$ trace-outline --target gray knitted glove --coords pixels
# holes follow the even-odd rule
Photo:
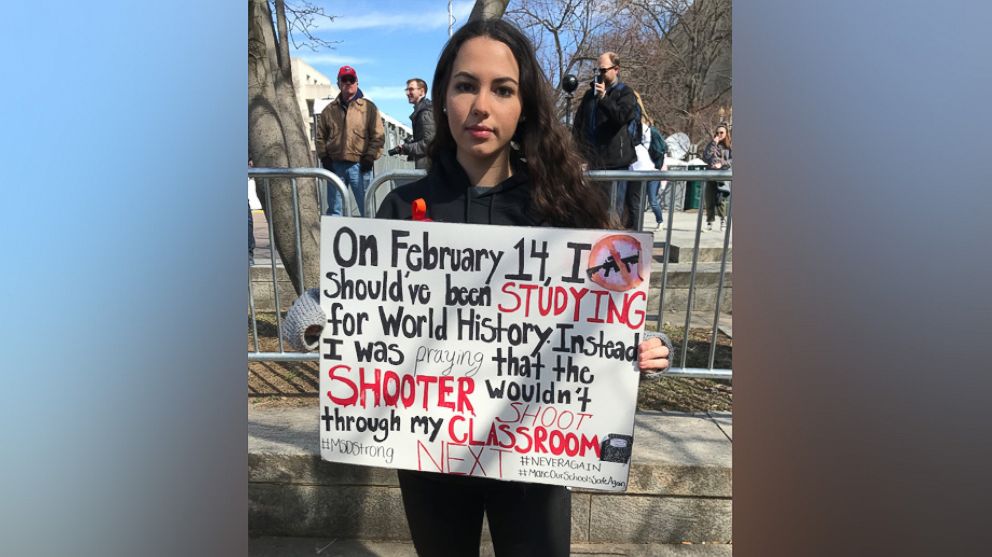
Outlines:
[[[642,373],[640,376],[641,379],[655,379],[659,378],[669,370],[674,359],[674,348],[672,342],[664,333],[657,331],[644,331],[644,340],[647,340],[651,338],[659,338],[664,345],[669,349],[669,354],[668,358],[669,362],[669,367],[664,370],[647,373]]]
[[[294,302],[282,323],[281,335],[286,342],[294,349],[301,352],[315,350],[319,347],[320,334],[326,321],[326,317],[320,306],[319,299],[319,289],[313,288],[308,290]]]

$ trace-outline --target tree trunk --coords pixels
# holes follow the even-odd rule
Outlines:
[[[248,111],[249,151],[256,167],[312,167],[310,148],[293,86],[286,35],[276,35],[269,3],[264,0],[249,0],[248,67]],[[257,178],[257,191],[268,221],[272,223],[274,236],[271,240],[280,257],[298,295],[302,294],[300,268],[297,258],[296,224],[294,217],[291,180]],[[303,270],[303,289],[319,285],[319,264],[320,210],[316,181],[312,179],[297,179]],[[280,29],[285,29],[285,12],[283,2],[279,0],[275,5]],[[270,192],[266,193],[267,182]]]
[[[475,4],[469,17],[469,21],[473,21],[479,19],[497,19],[502,18],[507,6],[509,0],[476,0]]]

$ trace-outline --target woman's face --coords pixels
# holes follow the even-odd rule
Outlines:
[[[459,160],[480,162],[489,161],[498,155],[506,156],[510,140],[514,135],[522,110],[519,82],[519,67],[509,47],[505,44],[487,37],[476,37],[464,42],[454,60],[450,81],[446,93],[446,106],[449,128],[457,147]]]
[[[726,143],[727,137],[727,132],[726,128],[722,127],[717,127],[715,137],[719,143]]]

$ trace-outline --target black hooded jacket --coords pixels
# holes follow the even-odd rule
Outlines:
[[[512,226],[539,226],[543,223],[531,211],[530,184],[525,165],[514,157],[510,157],[514,175],[495,186],[483,189],[474,188],[452,152],[448,152],[432,160],[432,167],[427,176],[417,181],[400,187],[387,195],[376,214],[376,218],[408,220],[412,218],[412,202],[420,197],[426,202],[427,218],[440,222],[507,225]]]

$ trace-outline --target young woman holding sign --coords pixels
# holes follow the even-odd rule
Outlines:
[[[573,147],[570,135],[556,118],[550,88],[538,65],[532,45],[516,27],[499,19],[469,22],[452,36],[441,54],[434,77],[436,135],[430,147],[431,165],[426,178],[399,188],[386,197],[376,218],[411,219],[415,200],[426,201],[426,219],[445,222],[587,228],[613,228],[603,190],[587,182],[582,173],[583,162]],[[488,516],[496,556],[568,556],[570,541],[570,493],[565,487],[398,470],[407,519],[419,556],[478,556],[484,511]],[[669,349],[656,337],[639,345],[639,364],[642,374],[667,369]]]

